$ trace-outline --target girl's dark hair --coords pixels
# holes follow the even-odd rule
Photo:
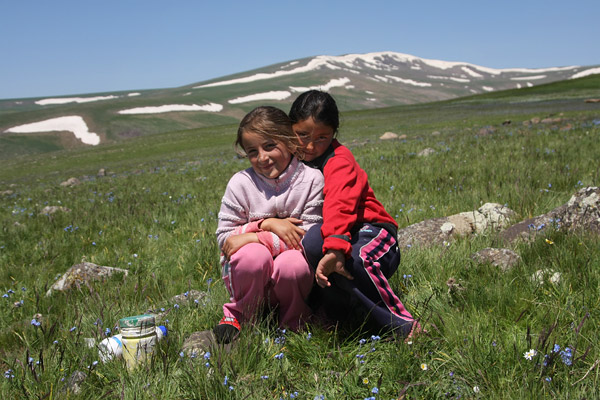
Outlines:
[[[312,117],[315,121],[326,125],[332,128],[336,134],[339,127],[339,114],[336,102],[328,93],[317,90],[311,90],[301,94],[292,104],[289,114],[292,124],[294,124]]]
[[[247,114],[241,121],[237,133],[235,144],[236,151],[242,156],[246,156],[242,142],[242,136],[244,132],[252,132],[269,138],[277,142],[281,142],[292,154],[296,153],[300,143],[297,138],[292,129],[292,124],[288,116],[284,111],[272,106],[262,106],[254,109]]]

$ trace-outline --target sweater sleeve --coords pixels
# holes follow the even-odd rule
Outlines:
[[[322,234],[324,239],[323,253],[330,249],[342,251],[348,257],[351,252],[352,247],[350,243],[351,237],[350,232],[357,221],[358,217],[360,200],[366,187],[366,182],[363,175],[357,170],[355,160],[342,156],[337,156],[330,159],[324,169],[325,180],[324,197]]]
[[[310,169],[308,172],[312,177],[311,185],[309,189],[309,193],[307,197],[306,202],[302,211],[300,218],[302,222],[301,226],[304,231],[308,231],[312,226],[323,221],[323,198],[324,178],[322,173],[318,170]]]

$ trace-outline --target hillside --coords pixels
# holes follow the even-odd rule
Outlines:
[[[0,160],[20,155],[49,152],[100,144],[116,143],[133,137],[235,123],[249,110],[258,105],[271,104],[286,110],[299,93],[312,88],[327,90],[334,95],[343,111],[369,109],[437,101],[488,93],[492,94],[509,89],[525,89],[553,82],[585,77],[600,71],[597,67],[570,66],[539,69],[494,69],[467,63],[425,59],[405,54],[387,52],[338,56],[320,56],[291,61],[209,81],[190,84],[182,87],[140,91],[85,94],[66,97],[0,100]],[[593,95],[598,86],[589,88]]]

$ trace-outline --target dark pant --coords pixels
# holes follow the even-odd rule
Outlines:
[[[328,277],[332,285],[326,288],[314,287],[309,303],[313,310],[323,307],[329,318],[342,322],[359,322],[370,329],[383,332],[394,331],[406,336],[412,328],[414,320],[390,287],[388,280],[397,269],[400,261],[400,254],[395,237],[385,229],[364,223],[360,229],[352,232],[352,252],[345,265],[346,270],[355,278],[351,281],[335,272]],[[309,265],[315,270],[322,255],[323,240],[321,233],[321,225],[312,227],[304,236],[302,243]]]

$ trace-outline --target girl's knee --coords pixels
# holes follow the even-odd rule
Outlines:
[[[231,267],[239,272],[246,269],[248,272],[252,272],[263,269],[270,266],[273,260],[269,250],[263,245],[259,243],[249,243],[242,247],[235,253],[231,256],[230,263]]]
[[[307,279],[312,281],[312,272],[306,260],[301,252],[297,250],[289,250],[280,254],[274,261],[274,279],[281,281],[292,281],[305,280]]]

